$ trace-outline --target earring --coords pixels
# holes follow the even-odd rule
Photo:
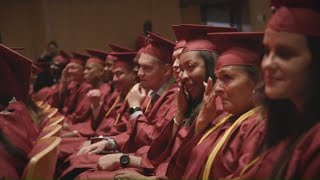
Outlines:
[[[256,94],[256,90],[255,88],[252,92],[252,95],[255,96]]]

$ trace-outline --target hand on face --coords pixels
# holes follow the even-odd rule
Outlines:
[[[107,140],[103,140],[98,142],[85,147],[82,147],[77,154],[77,155],[88,154],[98,153],[102,151],[107,148],[108,142],[107,144]]]
[[[93,107],[93,108],[97,108],[100,104],[100,99],[101,93],[99,89],[94,89],[90,90],[87,94],[87,95],[89,98],[90,102]]]
[[[202,102],[202,107],[199,113],[196,123],[196,132],[200,132],[206,128],[211,122],[214,118],[216,110],[216,106],[215,102],[217,95],[214,91],[214,89],[213,80],[209,76],[208,83],[205,83],[204,81],[205,90]]]
[[[103,156],[99,159],[98,164],[99,169],[104,170],[111,171],[116,170],[120,168],[120,161],[119,163],[120,158],[122,155],[122,153],[118,153],[116,154],[110,154]]]
[[[185,119],[185,115],[187,111],[188,105],[188,101],[189,95],[184,86],[182,83],[179,83],[178,98],[178,112],[176,114],[176,120],[181,123]]]
[[[137,83],[137,84],[133,86],[133,87],[129,92],[127,96],[127,100],[130,107],[136,106],[137,107],[141,107],[141,105],[146,96],[147,95],[146,90],[141,87],[140,83]]]
[[[68,72],[70,68],[70,64],[69,64],[63,69],[61,78],[62,82],[66,82],[69,81],[70,77],[70,76],[69,72]]]

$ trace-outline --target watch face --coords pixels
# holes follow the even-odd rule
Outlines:
[[[127,155],[122,155],[120,158],[120,162],[124,164],[128,164],[130,160],[129,156]]]
[[[135,106],[129,108],[129,113],[130,115],[137,111],[141,111],[142,110],[141,107],[133,107]]]
[[[129,109],[129,113],[132,114],[135,112],[135,108],[134,107],[130,107]]]

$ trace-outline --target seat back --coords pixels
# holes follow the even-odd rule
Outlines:
[[[52,137],[60,137],[61,135],[62,129],[62,125],[58,124],[50,126],[45,126],[42,130],[38,138],[39,139],[47,138]]]
[[[44,110],[43,109],[43,114],[49,118],[52,118],[58,111],[58,109],[56,108],[52,108],[51,106],[51,108]]]
[[[46,110],[50,108],[52,106],[50,104],[44,103],[40,105],[39,108],[43,110]]]
[[[45,103],[42,101],[36,101],[35,103],[38,107],[42,105],[43,104]]]
[[[63,125],[65,117],[66,116],[61,115],[59,116],[58,116],[51,118],[46,122],[46,126],[50,126],[58,124]]]
[[[29,180],[44,179],[53,179],[54,174],[58,157],[59,150],[59,146],[61,142],[61,138],[59,137],[49,137],[51,138],[47,138],[38,140],[36,144],[32,153],[31,158],[26,168],[25,175],[25,179]]]

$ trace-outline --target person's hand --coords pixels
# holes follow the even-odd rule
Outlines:
[[[178,110],[176,114],[176,119],[180,124],[185,119],[185,115],[187,111],[188,105],[188,96],[189,96],[185,89],[184,85],[180,83],[179,82],[178,97]]]
[[[204,130],[212,121],[215,115],[216,109],[216,103],[215,103],[217,95],[214,91],[213,79],[209,78],[207,83],[204,82],[205,90],[202,102],[202,107],[197,118],[196,122],[196,126],[195,128],[197,133],[198,133]]]
[[[88,154],[98,153],[102,151],[107,148],[108,144],[108,141],[107,140],[103,140],[98,142],[85,147],[82,147],[77,154],[77,155]]]
[[[61,135],[62,138],[71,137],[78,137],[78,133],[80,133],[76,130],[72,131],[66,132],[62,134]]]
[[[87,95],[89,98],[91,104],[94,109],[98,108],[100,105],[100,99],[101,93],[99,89],[93,89],[89,91],[88,91]]]
[[[138,83],[133,86],[133,87],[129,92],[127,96],[127,100],[130,108],[131,107],[135,106],[137,107],[141,107],[141,105],[147,94],[145,89],[141,87],[140,83]]]
[[[122,171],[117,171],[115,174],[114,179],[117,180],[156,180],[156,177],[154,176],[145,176],[137,172],[133,171],[125,170],[120,170]]]
[[[86,147],[91,145],[91,140],[88,140],[86,141],[81,145],[79,149]]]
[[[99,157],[98,165],[99,169],[103,170],[112,171],[120,168],[121,167],[120,164],[120,157],[124,154],[120,153],[116,153],[118,154],[111,154],[105,155],[100,158]]]
[[[70,79],[70,76],[68,71],[69,71],[71,65],[69,64],[67,64],[65,68],[63,70],[61,75],[61,79],[62,83],[68,83]]]

